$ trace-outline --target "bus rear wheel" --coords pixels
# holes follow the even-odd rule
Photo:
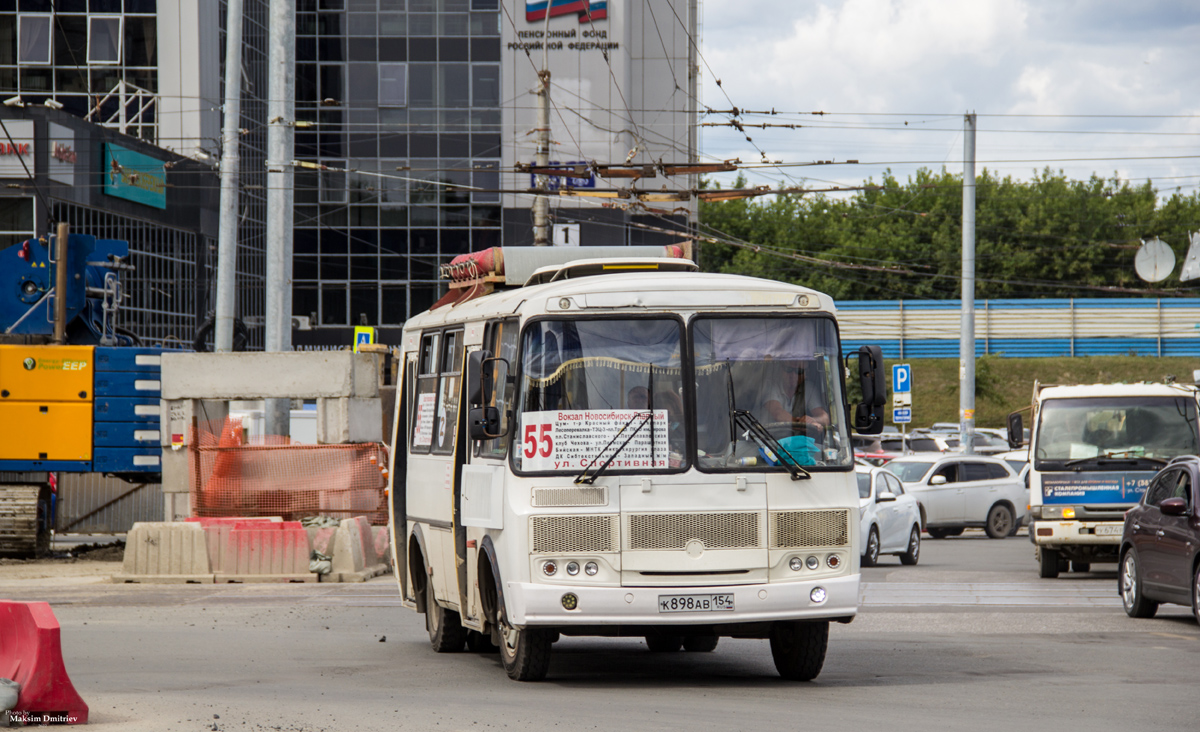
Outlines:
[[[539,681],[544,679],[548,673],[554,632],[543,628],[530,628],[520,629],[509,626],[502,613],[499,623],[501,639],[499,648],[502,663],[508,676],[515,681]]]
[[[821,671],[827,650],[829,629],[828,621],[777,621],[772,628],[770,638],[770,647],[775,665],[782,678],[797,681],[809,681],[815,678]]]
[[[462,626],[457,612],[443,608],[437,603],[434,593],[431,575],[427,575],[425,588],[426,624],[432,649],[438,653],[451,653],[461,651],[466,641],[466,630]]]

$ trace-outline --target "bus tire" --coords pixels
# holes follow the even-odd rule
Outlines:
[[[510,627],[503,615],[498,626],[501,632],[500,657],[508,677],[517,681],[541,681],[548,674],[554,631],[542,628],[529,628],[519,629]]]
[[[426,604],[426,624],[431,646],[436,653],[453,653],[461,651],[466,641],[466,630],[461,626],[459,613],[442,607],[437,603],[432,584],[432,575],[426,575],[426,584],[424,593]]]
[[[646,643],[649,651],[653,653],[666,653],[679,651],[684,642],[684,637],[676,635],[651,635],[645,637]]]
[[[715,650],[719,642],[719,636],[712,635],[710,636],[685,636],[682,641],[683,650],[687,652],[711,652]]]
[[[781,621],[773,624],[770,636],[770,646],[774,663],[781,677],[788,680],[799,681],[809,681],[815,678],[821,671],[827,650],[829,631],[828,621]]]

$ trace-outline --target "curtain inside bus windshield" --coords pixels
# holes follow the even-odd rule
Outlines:
[[[697,395],[697,460],[701,469],[782,469],[782,459],[754,437],[746,422],[757,422],[802,466],[846,466],[852,459],[843,417],[836,329],[829,318],[715,318],[696,320],[693,340]],[[748,413],[748,417],[735,418],[735,411]]]
[[[674,470],[686,467],[686,434],[683,402],[680,339],[681,326],[676,320],[657,319],[539,321],[528,325],[523,336],[521,393],[513,462],[523,472],[551,471],[577,474],[597,461],[602,464],[612,458],[608,471]]]
[[[1042,404],[1039,416],[1040,421],[1035,460],[1040,463],[1079,460],[1098,457],[1144,457],[1168,460],[1180,455],[1197,454],[1196,407],[1189,395],[1177,397],[1128,397],[1065,399],[1049,399]]]

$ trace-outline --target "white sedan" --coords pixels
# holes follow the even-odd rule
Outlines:
[[[961,534],[965,527],[983,527],[990,538],[1002,538],[1014,534],[1027,515],[1028,491],[1018,474],[1004,460],[978,455],[951,455],[930,454],[905,456],[887,463],[887,469],[899,477],[907,490],[915,495],[922,508],[922,525],[934,539]]]
[[[856,468],[859,489],[860,507],[861,566],[874,566],[881,554],[898,554],[903,565],[916,565],[920,550],[920,510],[916,499],[906,491],[898,478],[887,470],[859,464]]]

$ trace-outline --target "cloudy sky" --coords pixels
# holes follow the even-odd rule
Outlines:
[[[903,181],[920,166],[962,172],[964,113],[978,113],[976,166],[1021,179],[1046,166],[1076,178],[1118,175],[1138,183],[1151,179],[1160,192],[1196,192],[1200,178],[1200,3],[1186,0],[702,0],[702,102],[711,109],[778,110],[776,117],[744,113],[743,123],[799,124],[801,129],[746,129],[753,142],[728,127],[703,127],[700,148],[704,159],[779,160],[790,163],[858,159],[860,164],[754,170],[752,183],[855,186],[889,168]],[[702,115],[701,122],[728,122],[728,114]]]

